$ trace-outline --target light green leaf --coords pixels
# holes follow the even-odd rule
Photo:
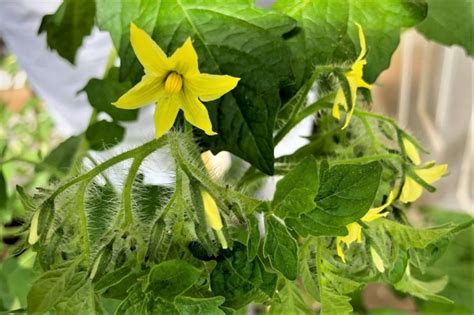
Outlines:
[[[57,51],[60,55],[74,65],[77,50],[82,45],[84,38],[91,33],[94,22],[96,6],[94,0],[65,0],[53,15],[48,15],[44,16],[39,29],[39,33],[47,32],[47,42],[49,47]]]
[[[280,300],[274,299],[274,301],[271,305],[269,314],[276,315],[288,314],[295,315],[299,315],[314,314],[314,312],[309,309],[301,296],[297,287],[294,283],[286,280],[283,289],[279,290],[279,294]]]
[[[276,190],[273,198],[272,205],[276,214],[281,217],[284,218],[288,216],[297,218],[303,213],[310,211],[315,207],[314,199],[318,191],[319,177],[319,173],[318,166],[314,158],[308,158],[293,169],[277,183]]]
[[[197,269],[185,261],[181,260],[169,260],[154,266],[150,271],[148,278],[148,283],[147,290],[152,292],[154,294],[162,297],[166,299],[172,299],[176,296],[184,292],[194,285],[199,278],[201,272]]]
[[[7,187],[5,177],[1,168],[0,166],[0,211],[5,210],[6,208],[8,197],[7,191]]]
[[[356,59],[360,51],[356,22],[360,24],[363,28],[366,36],[368,49],[367,59],[368,63],[365,68],[364,78],[369,82],[374,82],[380,73],[389,66],[391,56],[398,45],[401,29],[414,26],[425,18],[427,9],[425,1],[390,0],[378,1],[338,0],[314,0],[300,1],[296,3],[292,0],[278,0],[274,7],[296,19],[301,27],[301,32],[289,41],[294,49],[305,53],[300,55],[297,64],[306,68],[306,77],[314,69],[314,65],[319,65]]]
[[[176,308],[181,315],[199,314],[214,315],[224,315],[225,313],[218,307],[223,304],[225,300],[225,298],[218,296],[210,298],[196,298],[180,296],[175,299],[174,303]]]
[[[204,137],[209,143],[214,153],[227,150],[244,159],[267,174],[273,174],[273,131],[277,112],[280,106],[280,92],[297,89],[293,81],[293,72],[290,62],[290,52],[282,38],[283,34],[292,30],[296,24],[292,19],[280,13],[256,8],[254,3],[244,0],[234,0],[231,4],[226,0],[205,1],[197,3],[191,0],[147,1],[130,1],[98,0],[97,5],[98,24],[101,28],[110,32],[115,44],[119,44],[119,53],[122,61],[121,70],[121,78],[139,78],[142,72],[141,66],[137,63],[130,45],[129,36],[129,25],[132,21],[149,33],[169,55],[190,36],[199,56],[199,65],[202,72],[217,74],[226,74],[241,78],[237,87],[219,100],[206,104],[210,114],[213,126],[218,135],[211,137]]]
[[[288,280],[295,280],[297,276],[298,266],[298,248],[296,240],[291,235],[283,223],[282,223],[272,215],[266,217],[265,224],[266,222],[266,232],[264,246],[264,254],[269,260],[271,265],[274,269],[280,271]]]
[[[417,297],[424,300],[430,300],[438,302],[448,303],[452,303],[451,300],[437,294],[444,289],[448,282],[448,278],[449,277],[445,276],[436,280],[430,281],[422,281],[415,278],[408,273],[405,273],[404,277],[397,283],[394,284],[395,289],[409,294]]]
[[[337,225],[346,225],[359,219],[369,210],[376,196],[380,181],[382,171],[382,167],[378,161],[366,164],[360,165],[355,164],[337,165],[330,168],[321,165],[320,186],[319,191],[315,199],[317,206],[315,210],[306,214],[316,222],[330,226]]]
[[[427,0],[428,4],[428,16],[417,28],[426,38],[433,40],[445,45],[459,45],[463,47],[470,56],[474,56],[473,29],[474,31],[474,4],[472,0],[452,0],[448,1],[442,0]]]

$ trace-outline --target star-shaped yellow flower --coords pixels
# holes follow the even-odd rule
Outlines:
[[[348,235],[341,237],[336,237],[336,247],[338,256],[345,262],[346,262],[344,253],[342,249],[342,243],[346,244],[348,249],[353,242],[362,242],[362,227],[358,222],[354,222],[347,225],[346,227],[348,230]],[[382,213],[381,212],[390,205],[393,201],[396,194],[393,190],[389,195],[385,204],[375,208],[371,208],[361,219],[362,221],[367,223],[388,215],[388,212]]]
[[[427,183],[431,185],[447,173],[447,164],[442,164],[436,165],[434,161],[430,161],[419,167],[414,170],[417,176],[419,177]],[[400,201],[406,203],[415,201],[422,195],[423,189],[421,185],[408,175],[406,175],[405,180],[400,197]],[[420,165],[421,161],[418,150],[417,150],[415,145],[409,140],[403,137],[403,145],[408,158],[416,165]]]
[[[226,75],[216,75],[200,73],[198,66],[198,56],[189,37],[182,46],[175,51],[171,57],[167,57],[163,51],[151,38],[147,33],[132,23],[130,27],[131,34],[130,38],[132,46],[138,59],[145,69],[145,74],[140,82],[118,99],[114,104],[117,108],[128,109],[136,109],[151,103],[157,103],[154,116],[156,133],[156,138],[160,137],[172,128],[180,108],[183,112],[186,120],[209,135],[215,135],[212,126],[207,109],[201,101],[205,102],[215,100],[219,98],[236,87],[239,78]]]
[[[357,89],[361,87],[370,89],[371,85],[364,81],[363,76],[363,68],[367,63],[365,56],[367,52],[365,36],[362,28],[360,24],[356,23],[358,30],[359,38],[359,42],[361,50],[359,55],[355,62],[352,64],[351,69],[345,73],[349,86],[351,95],[352,107],[350,110],[342,88],[339,88],[337,92],[332,110],[332,114],[336,119],[340,120],[340,106],[343,106],[346,111],[348,111],[345,118],[345,122],[342,128],[343,129],[348,126],[352,116],[355,109],[355,104],[357,97]]]

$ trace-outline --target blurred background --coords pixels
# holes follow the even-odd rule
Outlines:
[[[33,276],[34,253],[25,253],[18,257],[8,256],[7,247],[16,241],[15,235],[19,230],[22,208],[20,199],[14,197],[15,185],[21,185],[31,192],[35,187],[46,186],[47,176],[34,172],[48,167],[40,162],[55,146],[71,135],[81,133],[87,124],[90,111],[85,94],[77,94],[90,77],[101,77],[111,45],[108,35],[95,30],[85,42],[78,55],[77,66],[72,66],[46,47],[45,35],[36,35],[42,15],[54,12],[61,1],[1,0],[0,6],[0,186],[5,185],[8,197],[0,195],[0,310],[22,308],[25,304],[26,293]],[[468,215],[473,215],[473,175],[472,163],[474,159],[473,142],[474,127],[473,114],[473,62],[460,47],[446,47],[428,41],[415,31],[408,31],[402,35],[400,44],[392,58],[390,68],[381,74],[373,90],[373,110],[394,117],[427,146],[432,155],[424,157],[426,161],[433,159],[449,165],[449,175],[436,184],[438,191],[433,194],[424,194],[414,207],[421,207],[424,211],[412,212],[420,219],[435,225],[464,219]],[[442,260],[431,270],[435,274],[442,271],[448,273],[451,282],[443,294],[455,300],[461,306],[453,312],[473,314],[474,308],[472,285],[474,271],[472,262],[474,232],[472,228],[459,236]],[[412,298],[396,295],[390,289],[380,285],[373,285],[354,298],[356,304],[375,315],[379,310],[390,308],[412,314],[419,313],[442,312],[444,306],[417,301]],[[128,146],[151,137],[140,128],[133,128],[133,122],[129,127],[126,138]],[[149,114],[142,112],[136,124],[151,123]],[[259,5],[268,5],[273,1],[259,1]]]

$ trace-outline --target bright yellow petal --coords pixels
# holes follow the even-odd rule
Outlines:
[[[415,170],[415,173],[422,179],[429,184],[431,184],[435,182],[445,175],[448,167],[447,164],[439,164],[441,165],[436,165],[428,168],[420,169]],[[431,163],[432,162],[428,162],[427,164]]]
[[[340,237],[337,237],[336,239],[336,243],[337,255],[341,258],[344,263],[346,262],[344,252],[343,252],[341,244],[342,244],[342,239],[341,241]]]
[[[185,92],[181,94],[182,102],[181,107],[184,113],[185,119],[193,125],[198,128],[204,131],[208,135],[213,135],[217,134],[212,130],[212,125],[207,108],[198,100],[197,96],[192,95],[189,93]]]
[[[403,145],[406,153],[409,158],[415,165],[419,165],[421,163],[419,153],[414,144],[409,140],[405,138],[403,138]]]
[[[199,97],[199,99],[205,102],[215,100],[219,98],[236,87],[240,79],[238,78],[226,75],[219,75],[205,74],[197,73],[199,74],[189,75],[185,77],[185,88],[189,89],[189,92],[194,95]]]
[[[163,84],[160,79],[154,76],[150,75],[143,75],[142,80],[131,89],[119,98],[113,105],[119,108],[128,109],[136,109],[157,101],[162,93],[163,88]]]
[[[130,37],[131,43],[137,57],[144,68],[146,73],[151,73],[159,77],[163,77],[169,72],[170,68],[170,64],[166,55],[162,50],[145,31],[136,26],[134,23],[130,23]]]
[[[361,240],[362,229],[361,225],[356,222],[352,222],[354,223],[351,223],[346,226],[348,230],[348,235],[341,237],[341,239],[348,247],[354,242],[360,242]]]
[[[367,52],[365,35],[363,29],[361,25],[357,23],[355,23],[358,28],[359,45],[361,50],[357,59],[357,61],[363,59]]]
[[[393,202],[395,196],[395,192],[391,191],[388,196],[386,203],[380,206],[375,208],[371,208],[361,220],[365,222],[370,222],[375,220],[381,217],[384,217],[388,215],[388,212],[383,214],[379,213],[384,210],[386,208]]]
[[[341,105],[347,108],[347,104],[346,101],[342,88],[339,88],[336,95],[334,103],[332,109],[332,116],[338,120],[340,119],[340,107]]]
[[[177,49],[169,59],[170,62],[174,70],[176,70],[180,74],[184,76],[195,74],[199,73],[198,64],[198,57],[196,52],[192,44],[191,38],[188,38],[181,47]]]
[[[423,190],[421,185],[420,185],[414,180],[410,177],[409,176],[405,176],[405,183],[404,183],[400,197],[400,201],[405,202],[403,203],[413,202],[417,200],[422,194]]]
[[[155,137],[159,138],[171,129],[176,119],[176,117],[180,108],[179,105],[179,100],[177,97],[169,96],[171,97],[161,98],[156,106],[154,115],[155,129]]]
[[[204,209],[207,221],[211,228],[217,231],[221,230],[223,226],[222,223],[220,214],[216,203],[212,196],[207,192],[203,190],[202,189],[201,194],[203,201]]]

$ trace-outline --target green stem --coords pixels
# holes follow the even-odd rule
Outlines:
[[[375,135],[371,126],[366,117],[359,117],[363,124],[371,141],[371,144],[373,149],[375,153],[377,153],[379,149],[379,145],[380,145]]]
[[[56,189],[50,196],[47,200],[51,200],[66,190],[73,185],[85,180],[89,180],[93,178],[105,170],[125,160],[135,157],[139,155],[148,155],[165,144],[167,140],[166,136],[159,139],[155,139],[140,146],[134,149],[127,151],[112,158],[106,161],[84,174],[74,178]]]
[[[380,154],[376,155],[373,155],[356,158],[349,159],[335,160],[330,160],[328,161],[330,165],[352,164],[361,163],[368,163],[373,161],[386,160],[396,160],[403,161],[403,159],[400,155],[396,154]]]
[[[123,189],[122,196],[123,207],[124,215],[124,227],[130,226],[133,222],[132,201],[132,194],[133,184],[137,173],[143,161],[147,154],[140,154],[134,158],[131,166]]]
[[[85,181],[81,183],[76,194],[76,210],[79,217],[79,227],[81,231],[83,243],[83,254],[86,258],[88,264],[89,263],[90,251],[90,244],[88,230],[87,218],[85,210],[85,195],[87,187],[89,181]]]

